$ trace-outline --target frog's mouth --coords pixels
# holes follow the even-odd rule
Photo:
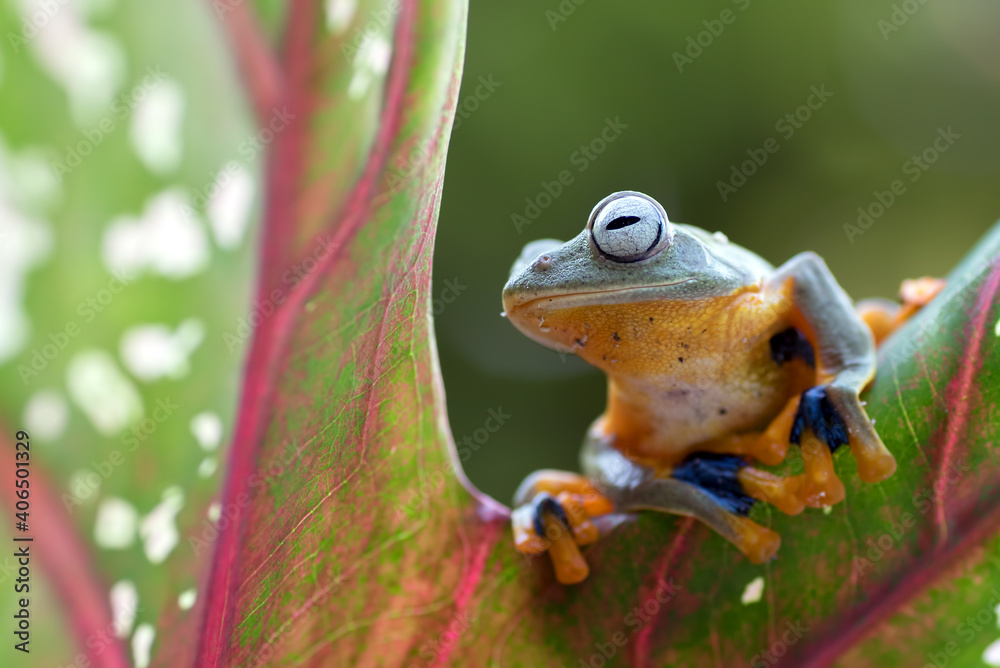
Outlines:
[[[696,282],[696,278],[692,277],[680,281],[644,286],[634,286],[593,291],[568,292],[562,290],[548,294],[540,292],[519,303],[505,304],[507,314],[512,315],[518,311],[532,309],[547,311],[593,305],[648,301],[662,297],[663,289]]]

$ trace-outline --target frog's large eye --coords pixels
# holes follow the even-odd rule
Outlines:
[[[648,258],[658,253],[668,246],[673,236],[673,230],[661,205],[653,199],[641,193],[630,191],[623,191],[608,196],[597,205],[592,212],[588,224],[594,244],[605,257],[618,262],[634,262]]]

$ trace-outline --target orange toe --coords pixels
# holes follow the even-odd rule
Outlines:
[[[802,481],[801,476],[782,478],[767,472],[750,467],[746,467],[739,472],[739,480],[747,494],[755,499],[763,501],[774,506],[784,513],[790,515],[796,515],[802,512],[805,506],[800,493]]]
[[[834,505],[842,501],[846,496],[845,488],[835,472],[832,456],[829,448],[810,432],[804,436],[801,447],[801,451],[805,469],[800,495],[805,505],[814,508],[820,508]]]
[[[589,568],[571,533],[564,530],[561,524],[555,517],[545,516],[544,521],[547,535],[555,535],[549,551],[557,580],[563,584],[575,584],[584,580],[589,574]]]
[[[549,549],[549,542],[544,537],[538,536],[533,527],[531,505],[526,505],[516,508],[512,513],[512,525],[515,546],[517,550],[525,554],[539,554]]]
[[[917,307],[921,307],[926,305],[942,292],[946,285],[946,281],[942,279],[930,277],[923,277],[916,279],[907,279],[902,282],[900,292],[900,296],[904,304]]]
[[[734,515],[730,520],[730,525],[734,530],[736,535],[734,542],[752,564],[761,564],[767,562],[775,556],[781,544],[780,535],[773,531],[757,524],[750,519]]]
[[[880,482],[892,476],[896,470],[897,464],[894,457],[881,442],[873,445],[851,443],[851,449],[857,463],[859,477],[863,482],[870,483]]]

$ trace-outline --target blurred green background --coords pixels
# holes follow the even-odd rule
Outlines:
[[[614,190],[638,189],[660,200],[671,219],[719,231],[778,265],[804,249],[821,253],[851,297],[895,296],[902,278],[945,274],[1000,215],[1000,39],[1000,3],[984,1],[838,2],[610,2],[598,0],[473,2],[459,121],[452,138],[435,257],[436,326],[452,430],[458,442],[483,427],[488,410],[501,408],[511,418],[465,459],[466,472],[480,488],[507,504],[523,476],[540,467],[575,468],[584,430],[604,407],[604,378],[576,358],[563,358],[527,340],[499,316],[501,288],[522,245],[535,238],[576,236],[595,202]],[[773,137],[780,148],[724,201],[717,184]],[[844,230],[897,178],[907,189],[866,231],[851,238]],[[519,233],[512,221],[563,170],[570,170],[574,181]],[[608,116],[629,126],[594,161],[573,153],[599,135]],[[906,163],[932,146],[940,130],[961,135],[924,171]],[[779,122],[807,101],[814,86],[832,95],[799,126]]]

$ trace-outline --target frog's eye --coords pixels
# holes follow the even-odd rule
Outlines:
[[[662,206],[650,197],[638,192],[626,191],[609,195],[597,205],[591,214],[588,224],[594,244],[605,257],[618,262],[633,262],[646,259],[658,253],[668,246],[673,236],[673,231]]]

